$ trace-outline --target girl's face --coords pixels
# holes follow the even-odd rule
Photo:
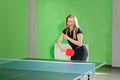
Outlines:
[[[74,19],[70,17],[67,19],[67,26],[71,29],[73,29],[74,23]]]

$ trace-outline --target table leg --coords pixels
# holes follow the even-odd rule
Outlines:
[[[90,80],[90,75],[88,75],[88,80]]]

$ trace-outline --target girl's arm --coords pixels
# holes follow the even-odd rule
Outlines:
[[[63,35],[65,39],[69,40],[71,42],[76,45],[80,47],[81,46],[83,45],[83,40],[82,42],[83,38],[83,36],[80,32],[78,35],[77,33],[77,39],[79,40],[75,40],[66,35]]]
[[[62,44],[62,40],[65,38],[63,36],[65,35],[62,33],[59,38],[58,41],[58,47],[59,47],[61,51],[65,52],[66,50],[67,49],[63,48],[61,44]]]

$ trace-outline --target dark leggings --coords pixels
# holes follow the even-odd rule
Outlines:
[[[71,60],[75,60],[86,61],[88,56],[88,52],[86,46],[84,45],[82,46],[74,49],[75,54],[73,54],[75,55],[71,57]]]

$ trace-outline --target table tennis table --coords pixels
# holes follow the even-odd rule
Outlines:
[[[86,75],[88,76],[88,80],[90,80],[90,76],[94,76],[95,74],[95,70],[99,68],[104,65],[104,63],[92,62],[73,61],[54,60],[42,60],[44,59],[38,60],[26,60],[22,59],[24,60],[18,59],[0,59],[0,80],[82,80],[82,78],[85,74]]]

